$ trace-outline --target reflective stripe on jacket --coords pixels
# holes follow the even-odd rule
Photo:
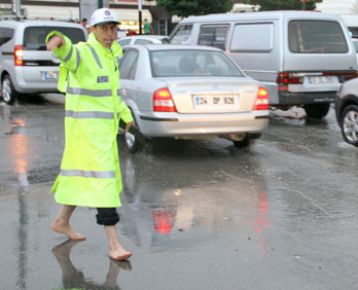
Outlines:
[[[66,83],[62,77],[58,86],[66,90],[65,115],[65,145],[60,174],[56,180],[52,190],[55,194],[56,201],[61,204],[94,207],[120,207],[120,193],[122,186],[116,138],[120,119],[127,123],[133,120],[129,109],[121,99],[119,95],[120,79],[117,57],[121,55],[121,48],[116,42],[110,50],[101,45],[93,35],[88,41],[73,45],[69,38],[58,32],[52,32],[48,35],[47,40],[54,35],[59,35],[65,39],[65,44],[53,51],[61,61],[62,70],[67,70]]]

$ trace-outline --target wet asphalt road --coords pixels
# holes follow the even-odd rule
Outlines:
[[[0,253],[0,289],[131,289],[172,290],[182,289],[209,290],[260,289],[275,290],[358,289],[358,149],[345,144],[342,140],[332,110],[325,121],[292,120],[274,117],[270,118],[270,125],[263,136],[250,149],[236,149],[227,140],[197,141],[180,141],[162,140],[146,147],[144,151],[133,156],[121,149],[121,164],[125,187],[122,197],[121,220],[119,227],[123,244],[135,253],[129,262],[111,262],[107,255],[107,248],[103,229],[95,224],[95,209],[79,208],[73,219],[74,226],[87,236],[87,241],[67,244],[65,238],[50,231],[49,226],[59,207],[48,192],[59,168],[63,146],[63,106],[49,103],[31,104],[26,103],[11,107],[0,104],[0,216],[1,224]]]

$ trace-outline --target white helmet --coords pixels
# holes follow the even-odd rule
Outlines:
[[[116,23],[118,24],[119,22],[114,12],[107,8],[103,8],[95,10],[91,16],[90,21],[90,26],[94,26],[99,24],[110,23]]]

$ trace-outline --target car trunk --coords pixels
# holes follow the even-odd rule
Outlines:
[[[258,85],[252,81],[248,81],[245,77],[241,79],[237,78],[201,77],[192,77],[188,78],[185,77],[172,79],[173,78],[161,79],[167,83],[178,113],[215,113],[238,112],[244,112],[251,111],[255,103],[258,87]]]

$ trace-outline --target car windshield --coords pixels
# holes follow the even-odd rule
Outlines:
[[[85,41],[85,35],[83,31],[79,28],[65,27],[56,27],[53,26],[49,27],[26,27],[24,34],[24,50],[46,50],[46,46],[45,41],[47,35],[52,31],[58,31],[62,33],[71,39],[72,43],[77,43],[81,41]]]
[[[189,37],[191,33],[193,25],[182,25],[178,27],[178,29],[173,33],[175,34],[171,37],[170,42],[172,44],[180,44],[186,41]]]
[[[175,50],[169,49],[171,50],[160,50],[152,51],[150,55],[151,59],[152,73],[153,77],[168,77],[201,76],[225,76],[242,77],[243,75],[236,65],[222,52],[218,51],[198,50],[199,49],[191,50],[189,49]]]

